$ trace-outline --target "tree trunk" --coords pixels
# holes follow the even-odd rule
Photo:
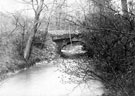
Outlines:
[[[33,36],[30,36],[27,42],[26,47],[24,51],[24,57],[27,61],[29,59],[30,55],[31,48],[33,39]]]
[[[24,57],[27,61],[29,59],[31,51],[32,51],[32,44],[35,37],[35,33],[36,34],[39,22],[38,23],[40,14],[37,14],[35,17],[34,25],[33,26],[33,30],[31,31],[33,31],[29,38],[28,39],[24,52]]]
[[[123,16],[128,17],[128,9],[127,4],[127,0],[121,0],[121,4],[122,8]]]
[[[42,9],[43,11],[44,0],[38,0],[40,1],[36,0],[35,1],[35,2],[32,0],[31,0],[33,11],[34,9],[35,14],[34,23],[32,31],[32,33],[28,39],[24,52],[24,59],[28,60],[30,56],[32,49],[32,44],[35,37],[35,33],[36,34],[40,21],[39,23],[39,19]],[[34,4],[36,1],[36,5]]]
[[[103,15],[103,14],[105,10],[104,11],[105,1],[103,0],[99,0],[100,2],[98,6],[99,6],[99,10],[101,15]]]

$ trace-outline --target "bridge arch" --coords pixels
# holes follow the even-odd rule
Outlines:
[[[61,50],[62,49],[67,46],[71,44],[75,45],[76,44],[82,45],[83,47],[87,47],[86,46],[85,42],[81,41],[74,41],[70,42],[71,41],[67,42],[61,46]]]

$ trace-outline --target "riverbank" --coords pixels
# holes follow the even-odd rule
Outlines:
[[[56,45],[52,40],[52,38],[48,35],[47,34],[46,41],[42,44],[44,44],[44,47],[42,48],[40,48],[40,45],[36,44],[34,44],[32,50],[30,58],[26,61],[23,57],[23,51],[25,47],[25,44],[27,40],[27,37],[23,42],[23,46],[22,43],[22,39],[20,35],[18,34],[13,35],[7,38],[7,34],[6,33],[4,34],[0,34],[1,36],[0,41],[1,39],[0,46],[0,81],[1,81],[6,78],[7,78],[11,75],[15,74],[21,71],[29,68],[33,66],[36,62],[43,61],[50,61],[55,58],[58,57],[56,51]],[[39,44],[42,41],[38,40],[44,35],[37,33],[36,37],[36,40],[40,41]]]

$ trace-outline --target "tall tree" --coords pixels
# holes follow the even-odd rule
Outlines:
[[[121,4],[122,8],[123,16],[128,17],[128,11],[127,0],[121,0]]]
[[[88,0],[88,2],[93,1],[91,2],[95,4],[94,5],[98,10],[98,12],[102,14],[103,13],[105,8],[105,4],[106,0]]]
[[[60,30],[62,25],[61,25],[63,17],[64,11],[64,9],[68,6],[66,4],[68,3],[66,1],[68,0],[57,0],[55,1],[56,3],[56,10],[54,14],[55,16],[56,21],[55,19],[55,21],[56,29],[59,30]]]
[[[32,34],[30,34],[30,35],[27,42],[24,52],[24,57],[27,61],[29,59],[32,47],[32,43],[34,39],[36,33],[39,25],[41,23],[39,21],[41,13],[44,7],[44,0],[31,0],[31,4],[35,14],[33,27],[32,30]]]

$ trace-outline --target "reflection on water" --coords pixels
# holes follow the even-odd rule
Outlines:
[[[78,86],[76,84],[72,83],[63,83],[61,80],[61,76],[64,75],[66,76],[66,74],[62,73],[56,69],[58,69],[58,68],[53,66],[45,65],[37,65],[39,66],[35,66],[28,70],[23,71],[12,77],[4,81],[2,85],[1,83],[0,90],[0,96],[100,96],[103,92],[102,85],[100,82],[96,81],[90,81],[88,85],[82,84]]]
[[[74,45],[70,44],[66,46],[60,51],[63,53],[67,55],[71,55],[78,54],[85,53],[87,52],[83,50],[83,46],[81,45]]]

